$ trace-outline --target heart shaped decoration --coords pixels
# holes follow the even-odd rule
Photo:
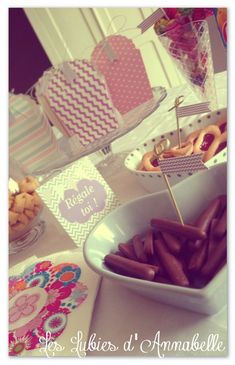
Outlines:
[[[113,104],[119,112],[123,115],[145,102],[151,99],[153,95],[148,77],[145,68],[140,51],[137,49],[132,41],[126,37],[119,35],[114,35],[106,38],[105,42],[107,42],[112,49],[116,57],[114,60],[109,57],[104,42],[99,43],[95,48],[92,54],[91,59],[92,63],[98,68],[100,72],[104,75],[108,89],[112,99]]]
[[[87,145],[104,136],[114,129],[118,128],[118,123],[116,119],[111,100],[108,94],[107,87],[105,81],[88,60],[76,60],[67,62],[67,71],[70,66],[70,76],[60,68],[53,70],[51,76],[48,81],[47,88],[47,98],[51,108],[58,117],[66,130],[69,136],[77,134],[82,145]]]

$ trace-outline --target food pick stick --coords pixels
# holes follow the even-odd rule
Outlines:
[[[178,217],[182,225],[184,225],[183,219],[181,214],[174,196],[167,176],[165,175],[167,174],[162,173],[164,179],[171,199]],[[170,147],[170,143],[169,139],[164,139],[154,146],[154,153],[158,161],[161,158],[161,154]]]
[[[181,148],[181,140],[180,131],[179,120],[177,110],[178,106],[184,101],[184,96],[182,95],[178,97],[175,100],[174,106],[169,109],[168,112],[174,109],[175,109],[176,120],[177,124],[177,128],[178,142],[178,147]]]

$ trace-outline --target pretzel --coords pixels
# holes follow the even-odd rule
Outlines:
[[[191,141],[187,141],[182,143],[180,148],[179,149],[178,145],[168,150],[164,151],[163,156],[163,158],[173,157],[177,157],[191,155],[193,152],[193,144]]]
[[[148,171],[160,171],[160,167],[158,166],[153,166],[152,161],[153,160],[155,156],[154,151],[150,151],[150,152],[145,153],[142,160],[143,161],[143,165],[147,172]]]
[[[203,129],[199,129],[193,132],[189,135],[187,137],[185,142],[191,142],[193,145],[195,142],[195,141],[198,137],[202,130]]]
[[[144,171],[142,170],[146,170],[144,168],[143,157],[137,168],[137,170]]]
[[[201,146],[203,142],[204,138],[206,134],[211,134],[214,136],[214,140],[221,135],[221,133],[219,127],[215,125],[209,125],[209,126],[201,130],[201,131],[194,145],[193,149],[193,153],[196,154],[203,152],[201,149]]]
[[[204,153],[202,160],[204,163],[211,159],[216,153],[216,152],[220,145],[221,144],[227,141],[227,133],[225,130],[225,132],[221,134],[221,135],[214,139],[208,150]]]
[[[223,117],[224,118],[222,118],[216,122],[216,124],[220,129],[222,134],[224,131],[227,131],[227,119]],[[223,129],[221,131],[221,126],[222,126],[225,125]]]

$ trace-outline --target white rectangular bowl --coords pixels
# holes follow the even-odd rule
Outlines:
[[[101,221],[96,226],[90,234],[84,246],[84,256],[87,263],[95,272],[114,281],[124,285],[130,289],[140,294],[158,301],[187,309],[193,311],[211,315],[217,312],[226,304],[227,298],[227,270],[226,266],[202,289],[187,288],[142,280],[119,275],[109,270],[103,262],[105,255],[116,251],[120,242],[126,242],[137,233],[144,233],[148,227],[151,218],[156,217],[162,218],[177,219],[167,191],[144,196],[121,206],[109,214]],[[227,168],[225,163],[211,168],[210,170],[201,172],[188,178],[174,187],[173,191],[184,220],[187,223],[192,223],[194,220],[212,199],[221,194],[226,194],[226,187],[227,181],[226,176]]]

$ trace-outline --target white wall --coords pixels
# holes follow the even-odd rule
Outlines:
[[[24,8],[25,12],[41,43],[53,65],[60,63],[63,61],[75,58],[89,58],[94,46],[106,36],[118,32],[123,24],[123,19],[120,15],[124,16],[124,29],[129,29],[122,34],[133,39],[134,42],[141,52],[150,81],[153,87],[160,85],[167,88],[176,86],[185,82],[183,78],[179,73],[165,50],[162,46],[153,29],[150,29],[142,35],[135,37],[140,33],[136,28],[138,24],[152,13],[156,9],[152,8],[138,8],[134,7],[132,8]],[[226,69],[226,52],[222,43],[215,19],[212,17],[208,18],[211,40],[215,73]],[[113,18],[115,21],[111,22]]]

